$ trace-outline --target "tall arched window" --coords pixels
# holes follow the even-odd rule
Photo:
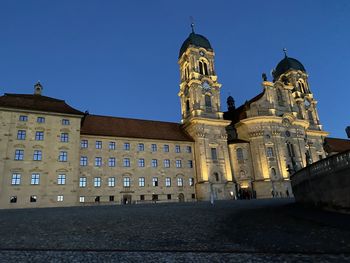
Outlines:
[[[276,172],[275,168],[271,168],[271,175],[272,177],[276,177]]]
[[[189,112],[190,110],[190,103],[188,98],[186,101],[186,112]]]
[[[287,142],[286,145],[287,145],[287,149],[289,157],[295,157],[294,147],[293,144],[292,144],[289,142]]]
[[[243,161],[244,157],[243,154],[243,150],[241,148],[237,148],[236,151],[237,160],[239,161]]]
[[[199,73],[203,75],[208,75],[208,67],[207,63],[203,61],[199,61]]]
[[[219,180],[219,174],[215,172],[214,175],[216,182],[220,181]]]
[[[211,96],[207,95],[205,95],[205,106],[207,111],[211,111],[212,106],[211,101]]]
[[[282,106],[284,105],[283,101],[283,97],[282,93],[280,89],[278,89],[276,90],[277,96],[277,100],[279,105]]]
[[[299,80],[298,83],[298,85],[300,92],[305,93],[306,93],[305,86],[303,82],[304,81]]]

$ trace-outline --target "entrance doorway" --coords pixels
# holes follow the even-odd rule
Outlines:
[[[130,195],[123,195],[122,203],[125,204],[131,204],[132,198],[132,196]]]
[[[180,193],[178,196],[179,203],[180,202],[184,202],[185,201],[184,194]]]

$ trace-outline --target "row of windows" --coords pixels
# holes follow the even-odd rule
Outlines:
[[[88,157],[86,156],[81,156],[80,159],[80,166],[87,166],[88,164]],[[115,167],[117,161],[115,157],[111,157],[109,158],[108,159],[108,166],[111,167]],[[94,165],[97,167],[101,167],[103,163],[102,158],[103,157],[95,157],[95,161]],[[131,166],[131,162],[130,158],[123,158],[123,167],[129,167]],[[172,162],[168,159],[164,159],[163,162],[163,167],[166,168],[170,168]],[[145,159],[141,158],[137,160],[138,166],[139,167],[145,167]],[[182,162],[182,160],[175,160],[175,167],[177,168],[181,168],[183,167]],[[150,164],[152,168],[153,167],[158,167],[158,160],[156,159],[152,159]],[[193,164],[192,160],[188,160],[187,163],[187,167],[189,168],[193,168]]]
[[[17,139],[20,140],[25,140],[26,138],[26,130],[18,130],[17,133]],[[42,131],[36,131],[35,136],[35,140],[38,141],[43,141],[44,139],[44,132]],[[69,142],[69,134],[67,133],[61,133],[60,136],[60,141],[63,142]]]
[[[11,183],[13,185],[20,185],[22,177],[20,173],[14,173],[12,174]],[[38,173],[32,173],[30,179],[30,184],[33,185],[39,185],[40,183],[40,174]],[[57,184],[60,185],[65,185],[66,183],[66,175],[64,174],[59,174],[57,177]]]
[[[116,185],[116,178],[114,177],[108,177],[107,182],[107,186],[110,187],[115,187]],[[127,188],[131,187],[131,178],[129,177],[123,177],[123,187]],[[87,178],[85,177],[80,177],[79,180],[79,187],[83,188],[87,187]],[[96,187],[101,187],[102,178],[100,177],[94,177],[93,180],[93,186]],[[138,180],[138,186],[141,187],[145,187],[146,181],[145,177],[139,177]],[[184,185],[184,179],[178,176],[177,181],[177,186],[179,187],[183,187]],[[159,186],[159,181],[158,177],[153,177],[152,180],[152,186],[155,187]],[[167,187],[171,187],[172,183],[171,182],[171,178],[166,176],[165,181],[165,186]],[[193,186],[194,184],[194,178],[189,178],[189,186]]]
[[[19,117],[19,121],[26,122],[28,121],[28,116],[26,115],[20,115]],[[41,117],[37,117],[37,123],[45,123],[45,117],[39,116]],[[61,122],[62,125],[70,125],[70,120],[68,119],[62,119]]]
[[[25,160],[24,159],[24,150],[22,149],[16,149],[15,152],[14,160],[19,161]],[[36,161],[41,161],[43,157],[42,150],[34,150],[33,155],[33,160]],[[67,162],[68,160],[68,153],[65,151],[61,151],[59,152],[58,161],[61,162]]]
[[[244,156],[242,148],[237,148],[236,151],[236,156],[238,161],[242,161],[244,160]],[[274,157],[274,152],[272,147],[267,147],[266,151],[267,157]]]
[[[110,141],[108,144],[108,149],[113,150],[117,149],[116,148],[116,142]],[[81,148],[88,148],[89,142],[88,144],[88,140],[81,140]],[[142,143],[138,143],[137,148],[138,151],[145,151],[145,145]],[[95,148],[98,149],[102,149],[102,141],[95,141]],[[126,142],[123,145],[123,150],[129,150],[132,148],[131,147],[130,143]],[[154,152],[158,151],[158,145],[156,144],[151,144],[151,151]],[[180,153],[181,151],[181,146],[179,145],[175,145],[175,150],[173,150],[177,153]],[[169,145],[165,144],[163,146],[163,152],[169,152]],[[186,146],[185,148],[185,152],[187,153],[191,153],[192,151],[191,146]]]

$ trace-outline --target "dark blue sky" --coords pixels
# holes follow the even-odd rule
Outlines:
[[[267,72],[270,78],[270,72],[283,57],[282,48],[287,47],[289,56],[302,62],[308,72],[310,86],[316,100],[321,121],[332,137],[346,137],[344,130],[350,123],[349,117],[350,37],[350,1],[243,1],[160,1],[125,1],[62,0],[58,1],[36,0],[30,1],[0,0],[0,93],[32,93],[34,83],[39,79],[44,87],[44,95],[64,99],[73,107],[96,114],[179,122],[181,117],[179,99],[177,95],[179,88],[179,72],[177,63],[179,48],[190,32],[189,16],[194,16],[196,32],[208,38],[216,53],[216,69],[222,88],[222,110],[226,110],[226,97],[230,94],[234,97],[238,106],[261,92],[261,72]]]

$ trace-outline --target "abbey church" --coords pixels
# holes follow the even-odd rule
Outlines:
[[[42,92],[43,88],[39,82],[35,85],[33,94],[15,94],[5,93],[0,99],[0,208],[51,207],[102,204],[131,204],[161,202],[180,202],[245,198],[268,198],[293,196],[289,178],[297,170],[326,157],[323,147],[324,140],[328,133],[323,131],[317,111],[317,103],[309,86],[307,73],[304,67],[298,60],[285,56],[277,65],[273,73],[273,81],[268,81],[264,73],[262,77],[263,92],[238,107],[231,96],[227,98],[227,110],[223,112],[220,97],[220,85],[215,67],[215,53],[208,39],[192,31],[180,48],[178,61],[180,72],[180,86],[178,95],[181,103],[181,123],[174,123],[94,115],[75,109],[62,100],[44,96]]]

